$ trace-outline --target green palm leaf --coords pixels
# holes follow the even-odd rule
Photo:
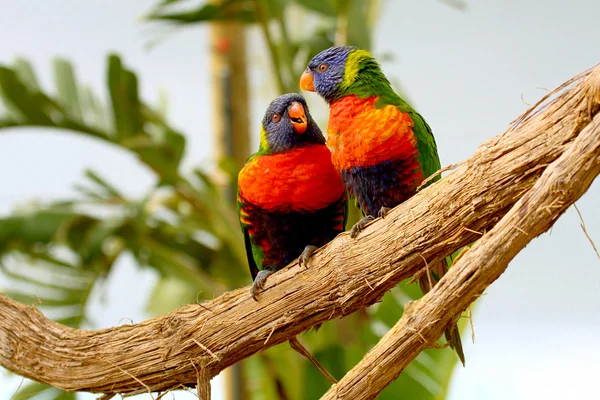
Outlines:
[[[119,57],[112,55],[108,57],[107,78],[111,104],[104,106],[90,89],[78,83],[74,69],[68,61],[59,59],[54,62],[56,93],[52,95],[41,88],[29,63],[20,59],[12,66],[0,66],[0,91],[3,111],[0,115],[0,133],[15,127],[54,127],[109,142],[131,152],[157,174],[156,185],[141,199],[133,201],[95,171],[85,171],[83,183],[75,185],[81,197],[53,203],[20,207],[19,211],[0,219],[0,272],[7,283],[3,289],[11,297],[26,304],[35,305],[56,321],[74,327],[90,322],[86,310],[90,293],[110,272],[117,258],[124,252],[132,254],[139,265],[151,267],[159,273],[160,278],[156,286],[154,303],[149,305],[150,310],[164,312],[182,304],[213,296],[246,281],[243,247],[235,221],[235,210],[223,201],[220,190],[199,170],[192,182],[179,175],[179,166],[185,147],[185,137],[168,126],[160,114],[139,99],[137,75],[123,66]],[[73,398],[73,396],[39,383],[29,383],[18,392],[17,399],[36,394],[45,398]],[[178,296],[169,296],[171,290],[177,290]]]

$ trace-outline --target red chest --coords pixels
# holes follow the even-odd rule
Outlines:
[[[258,156],[244,166],[239,175],[238,183],[240,195],[243,199],[266,210],[281,211],[315,211],[326,207],[340,198],[345,189],[339,173],[334,167],[331,161],[331,153],[324,144],[305,147],[281,154]]]
[[[339,170],[343,170],[353,167],[366,167],[373,166],[385,161],[415,157],[416,151],[416,139],[412,130],[413,122],[408,113],[401,112],[396,106],[388,105],[376,108],[377,96],[364,99],[351,95],[332,103],[330,107],[330,118],[327,132],[328,136],[327,144],[331,151],[333,164]]]

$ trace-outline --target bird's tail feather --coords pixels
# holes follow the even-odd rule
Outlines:
[[[464,354],[460,335],[458,327],[456,323],[453,323],[450,327],[445,330],[445,337],[451,348],[455,350],[463,366],[465,366],[465,358]]]
[[[419,284],[421,289],[424,294],[428,293],[445,274],[449,268],[447,260],[445,258],[428,266],[428,273],[423,274],[419,279]],[[445,331],[445,336],[451,348],[454,349],[463,365],[465,365],[465,359],[460,336],[457,324],[454,321]]]

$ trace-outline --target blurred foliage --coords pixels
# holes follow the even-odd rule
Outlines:
[[[243,285],[248,282],[243,243],[233,205],[223,201],[220,191],[202,170],[196,170],[191,177],[184,177],[178,172],[186,138],[169,126],[158,113],[139,99],[136,74],[122,66],[119,56],[111,55],[107,61],[107,82],[110,104],[105,108],[90,89],[77,83],[72,65],[63,59],[54,62],[56,86],[55,95],[48,94],[38,84],[34,71],[26,61],[20,59],[11,66],[0,66],[0,92],[5,112],[0,116],[0,133],[13,131],[13,127],[37,127],[60,128],[109,142],[130,152],[156,174],[156,183],[142,199],[130,199],[94,171],[84,171],[84,182],[76,187],[80,194],[79,198],[45,204],[19,207],[12,215],[0,219],[0,272],[12,282],[6,294],[26,304],[36,304],[57,321],[77,328],[86,322],[86,306],[90,293],[109,273],[120,256],[125,253],[132,255],[139,265],[154,268],[160,275],[149,309],[156,313],[166,312],[181,304],[215,296],[231,288]]]
[[[13,64],[0,66],[0,93],[3,109],[0,113],[0,133],[12,132],[21,127],[44,127],[44,134],[59,129],[108,142],[133,154],[156,175],[155,183],[140,200],[128,198],[97,171],[84,171],[78,197],[58,202],[24,205],[0,220],[0,271],[10,282],[6,294],[26,304],[35,304],[56,321],[74,327],[89,325],[88,302],[93,289],[101,285],[121,256],[130,254],[140,267],[155,269],[160,276],[147,307],[154,314],[167,312],[182,304],[214,297],[227,290],[249,284],[250,280],[234,204],[204,170],[198,169],[188,176],[182,174],[180,165],[186,146],[185,136],[171,127],[161,113],[140,99],[137,75],[124,66],[117,54],[107,57],[106,83],[108,104],[103,104],[98,95],[77,80],[74,67],[67,60],[54,60],[55,90],[50,92],[40,86],[34,70],[26,60],[18,59]],[[148,21],[185,27],[200,23],[219,21],[238,21],[260,27],[270,55],[279,93],[296,91],[298,79],[310,57],[333,44],[348,44],[371,49],[372,33],[379,13],[380,1],[338,0],[225,0],[218,3],[196,2],[188,0],[162,0],[147,15]],[[319,331],[305,334],[300,339],[338,380],[360,360],[363,356],[400,317],[406,302],[422,296],[418,286],[403,283],[387,294],[381,302],[362,312],[324,324]],[[286,342],[247,360],[246,386],[254,399],[312,399],[320,397],[330,385],[309,362],[297,355]],[[425,350],[378,398],[385,399],[416,398],[425,400],[444,399],[457,358],[451,350]],[[70,399],[74,396],[38,383],[30,383],[21,388],[15,399],[38,398]],[[232,180],[237,172],[223,159],[222,168]],[[443,1],[460,9],[464,2]]]
[[[279,94],[298,91],[298,79],[310,59],[318,52],[335,44],[346,44],[368,49],[371,47],[372,31],[377,19],[380,4],[379,0],[366,1],[355,0],[228,0],[217,2],[178,0],[165,0],[157,4],[146,17],[149,21],[165,23],[179,27],[188,27],[202,22],[235,20],[258,25],[265,39],[272,63],[272,72],[276,79]]]
[[[238,21],[259,26],[267,45],[272,64],[272,73],[276,78],[278,94],[299,91],[298,79],[310,59],[319,52],[334,45],[351,45],[366,49],[372,49],[373,32],[378,20],[382,6],[382,0],[225,0],[208,2],[204,0],[161,0],[146,16],[146,20],[176,27],[186,28],[201,23],[220,21]],[[465,10],[467,6],[464,0],[438,0],[443,3],[458,10]]]

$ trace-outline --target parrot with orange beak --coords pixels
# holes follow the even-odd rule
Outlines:
[[[323,51],[312,58],[300,80],[301,89],[318,93],[330,106],[327,144],[332,153],[332,162],[341,175],[350,195],[356,200],[365,217],[351,228],[351,236],[356,237],[366,224],[377,216],[384,217],[389,210],[412,197],[423,181],[440,169],[440,162],[434,137],[428,124],[408,103],[395,93],[376,60],[368,51],[348,46],[336,46]],[[427,293],[432,287],[448,270],[448,262],[443,259],[429,265],[429,272],[420,277],[419,281],[422,292]],[[458,327],[454,324],[445,331],[447,340],[464,365],[464,356]],[[429,184],[440,179],[437,175]]]
[[[275,99],[269,106],[262,121],[259,150],[248,159],[238,176],[238,214],[245,241],[246,252],[253,281],[251,293],[255,301],[268,276],[298,258],[300,262],[306,264],[313,251],[331,240],[345,229],[346,215],[346,192],[340,174],[333,166],[330,152],[321,131],[310,115],[304,98],[297,94],[286,94]]]

